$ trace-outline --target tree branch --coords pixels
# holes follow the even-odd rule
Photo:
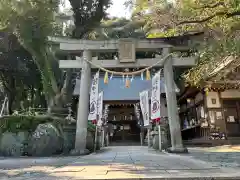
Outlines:
[[[235,12],[225,14],[227,15],[227,19],[228,18],[235,16],[240,16],[240,10]]]
[[[209,8],[210,9],[215,8],[221,5],[224,5],[224,2],[222,1],[220,2],[216,2],[215,4],[202,6],[203,7],[196,7],[193,9],[205,9]]]
[[[228,18],[235,16],[236,16],[240,15],[240,11],[233,12],[231,13],[225,12],[219,11],[221,12],[218,12],[213,15],[212,15],[200,20],[189,20],[180,22],[176,25],[191,24],[200,24],[208,21],[218,16],[226,16]]]
[[[107,0],[103,0],[93,1],[82,0],[80,4],[79,1],[80,0],[70,0],[71,6],[72,4],[72,9],[74,12],[75,25],[75,29],[73,31],[72,36],[75,38],[81,38],[88,32],[92,30],[98,25],[105,15],[105,8],[109,3],[111,1]]]

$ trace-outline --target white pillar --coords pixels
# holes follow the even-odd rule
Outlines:
[[[80,91],[79,96],[79,100],[77,116],[76,138],[75,143],[75,153],[80,153],[80,154],[85,152],[86,148],[87,129],[88,123],[89,103],[90,100],[89,97],[91,78],[91,67],[89,63],[83,60],[83,67],[81,71]],[[92,56],[90,51],[89,50],[85,50],[83,53],[83,58],[88,60],[90,61],[92,60]]]
[[[187,149],[183,147],[182,138],[181,134],[180,123],[177,106],[177,102],[175,89],[174,84],[174,79],[172,63],[172,57],[170,56],[169,58],[165,60],[164,67],[164,78],[166,90],[167,107],[169,126],[170,126],[171,142],[172,147],[168,149],[169,152],[178,153],[182,153],[187,152]],[[165,56],[169,53],[169,49],[167,48],[168,49],[164,49],[163,54]]]

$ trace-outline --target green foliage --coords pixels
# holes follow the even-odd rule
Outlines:
[[[35,130],[39,124],[48,123],[52,123],[56,126],[54,127],[62,127],[65,125],[69,124],[69,122],[65,119],[53,116],[42,115],[38,115],[36,116],[29,114],[30,115],[25,115],[19,114],[21,115],[14,115],[2,117],[0,123],[0,133],[3,133],[7,131],[10,132],[16,133],[21,131],[30,132],[30,133],[34,131],[36,131]],[[88,122],[88,131],[94,132],[95,130],[95,125],[94,125],[90,122]]]
[[[52,65],[54,58],[47,46],[47,36],[54,34],[54,13],[58,8],[58,0],[22,0],[18,1],[14,0],[2,0],[0,3],[0,26],[16,36],[21,45],[29,52],[30,52],[35,63],[40,71],[44,87],[44,91],[49,97],[59,92],[57,85],[55,74],[53,72]]]
[[[93,123],[88,121],[88,131],[95,132],[95,130],[96,126],[92,124]]]
[[[211,42],[211,44],[204,49],[201,50],[200,54],[200,58],[197,66],[196,67],[191,69],[183,75],[183,76],[187,83],[191,85],[197,86],[201,86],[204,85],[204,80],[209,77],[209,74],[216,68],[217,68],[220,63],[223,63],[224,58],[229,56],[233,56],[237,60],[235,61],[240,61],[239,57],[240,51],[240,43],[239,39],[237,39],[229,37],[224,37],[220,40]]]
[[[86,34],[87,33],[93,30],[100,25],[101,20],[106,16],[106,11],[109,6],[110,6],[111,2],[111,0],[80,0],[82,1],[76,0],[69,0],[70,3],[72,7],[72,10],[74,14],[74,21],[75,27],[72,33],[72,37],[77,38],[84,38]]]
[[[140,18],[144,18],[147,22],[146,24],[150,30],[148,37],[152,38],[161,37],[170,37],[168,36],[187,34],[193,32],[204,32],[204,37],[202,46],[199,50],[200,59],[198,65],[185,74],[184,77],[187,83],[198,87],[201,83],[224,57],[232,55],[238,59],[239,55],[240,33],[239,35],[240,25],[240,0],[187,0],[166,1],[164,0],[153,0],[150,4],[143,0],[138,1],[143,3],[140,6],[144,6],[144,10],[148,9],[148,15],[144,15],[143,11],[138,7],[134,16]]]
[[[131,37],[132,38],[145,38],[146,34],[146,33],[143,28],[145,22],[140,20],[128,20],[124,18],[111,18],[113,19],[103,20],[102,22],[100,26],[100,27],[94,29],[94,31],[93,31],[88,34],[88,38],[91,39],[96,39],[101,40],[112,39],[127,38]]]
[[[45,116],[36,116],[18,115],[12,115],[14,116],[10,116],[2,117],[0,123],[0,129],[1,133],[3,133],[7,131],[15,133],[22,131],[33,132],[39,124],[50,122],[51,122],[56,125],[63,122],[63,120],[59,118],[55,117]]]
[[[7,94],[9,100],[9,111],[11,115],[13,107],[18,110],[20,107],[20,102],[24,100],[24,104],[28,104],[33,107],[36,106],[38,107],[41,103],[43,105],[39,100],[42,96],[44,101],[44,96],[41,95],[42,86],[40,74],[36,65],[32,59],[31,54],[22,47],[18,42],[17,38],[12,34],[6,32],[2,32],[1,37],[3,42],[0,46],[1,52],[0,58],[1,62],[0,71],[0,82],[3,88],[5,95]]]

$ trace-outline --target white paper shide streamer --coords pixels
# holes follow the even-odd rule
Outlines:
[[[142,91],[144,92],[140,92],[140,105],[142,113],[143,118],[144,126],[148,126],[150,124],[149,119],[149,100],[148,91]]]
[[[160,117],[160,72],[159,72],[157,73],[156,73],[154,77],[152,79],[152,86],[151,103],[151,119],[154,120],[159,119]]]
[[[101,126],[103,122],[102,118],[103,120],[103,92],[104,91],[100,92],[98,96],[97,107],[97,112],[98,118],[97,125],[100,126]]]
[[[98,95],[99,76],[99,72],[97,72],[94,76],[94,77],[92,81],[91,89],[90,94],[90,110],[88,118],[88,120],[97,120],[97,105],[99,93]]]

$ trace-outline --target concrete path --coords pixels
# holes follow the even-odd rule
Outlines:
[[[70,180],[93,179],[176,179],[220,179],[233,179],[235,180],[240,179],[240,168],[237,167],[233,168],[224,168],[216,164],[213,164],[192,158],[188,154],[187,156],[162,153],[147,149],[147,147],[133,146],[118,146],[116,147],[109,147],[100,152],[86,156],[80,157],[43,158],[32,158],[4,159],[0,160],[0,179],[23,180],[41,179],[44,180]]]

